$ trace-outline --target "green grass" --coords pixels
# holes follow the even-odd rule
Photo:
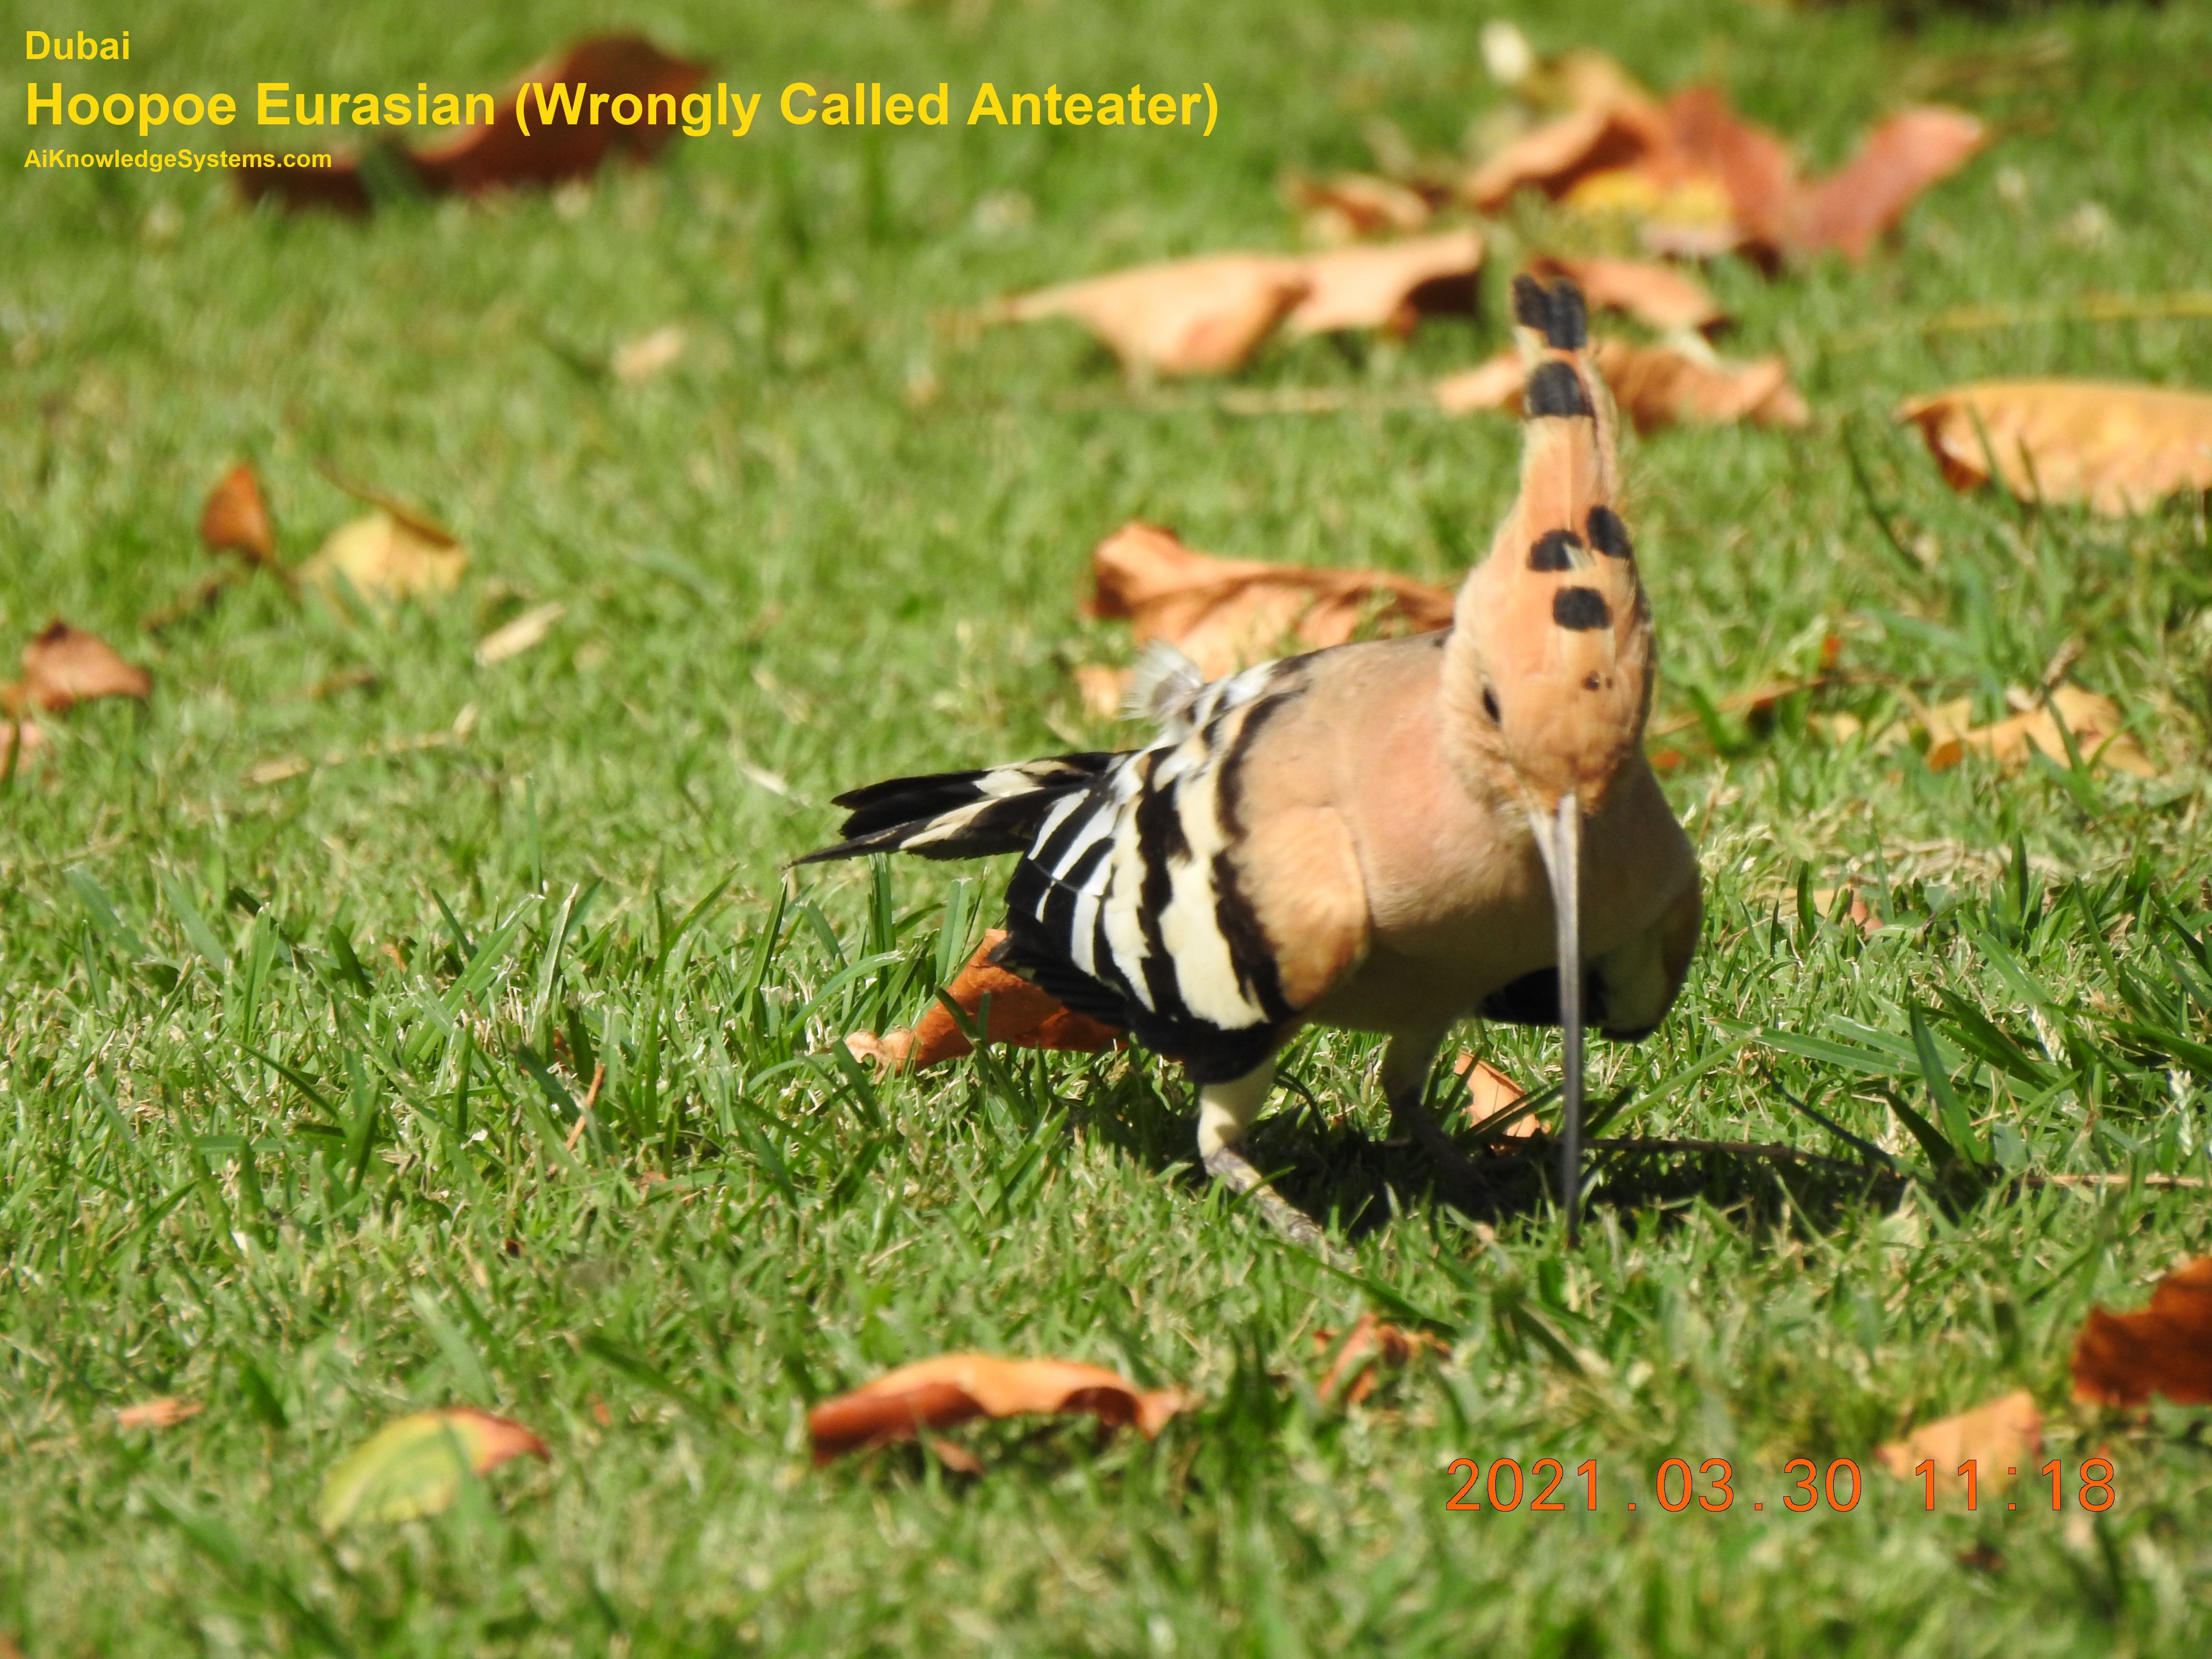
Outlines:
[[[2124,523],[1951,495],[1887,413],[1900,395],[1984,374],[2090,374],[2212,386],[2212,331],[2200,319],[1880,333],[1950,307],[2200,287],[2212,189],[2203,9],[2116,5],[1890,24],[1881,8],[1577,3],[1545,12],[1539,45],[1604,44],[1656,85],[1708,74],[1826,164],[1929,68],[2060,32],[2072,52],[2051,76],[1980,83],[2000,145],[1916,207],[1894,251],[1766,283],[1732,264],[1713,272],[1749,353],[1784,350],[1817,412],[1809,431],[1676,430],[1635,445],[1628,465],[1673,712],[1810,665],[1833,629],[1861,682],[1690,736],[1668,786],[1703,852],[1709,932],[1683,1002],[1652,1042],[1597,1059],[1599,1097],[1636,1091],[1610,1133],[1847,1147],[1790,1098],[1890,1149],[1899,1176],[1733,1158],[1616,1159],[1577,1253],[1532,1180],[1481,1227],[1437,1200],[1382,1134],[1363,1039],[1305,1042],[1260,1146],[1294,1195],[1352,1222],[1357,1277],[1335,1276],[1192,1179],[1188,1091],[1149,1060],[1010,1055],[879,1085],[832,1063],[842,1032],[905,1021],[991,915],[998,872],[780,868],[835,828],[828,795],[884,775],[1114,741],[1080,711],[1066,668],[1127,647],[1073,612],[1091,542],[1132,515],[1173,524],[1201,548],[1451,577],[1510,495],[1511,423],[1443,421],[1399,395],[1494,348],[1496,313],[1396,345],[1273,347],[1248,382],[1372,389],[1344,414],[1244,418],[1196,397],[1133,398],[1094,347],[1056,325],[967,339],[942,319],[996,292],[1156,255],[1291,242],[1278,174],[1366,162],[1362,124],[1387,115],[1419,150],[1449,149],[1492,97],[1464,7],[1200,6],[652,6],[626,15],[739,82],[1215,83],[1227,113],[1215,137],[1020,132],[696,140],[573,201],[404,206],[363,224],[245,213],[210,179],[23,174],[0,256],[0,637],[10,649],[56,612],[124,643],[157,678],[150,707],[85,706],[0,799],[0,1626],[27,1654],[583,1652],[2202,1654],[2212,1504],[2201,1413],[2099,1413],[2069,1403],[2072,1333],[2212,1242],[2202,1192],[2019,1183],[2017,1172],[2204,1175],[2212,1036],[2212,831],[2199,813],[2212,696],[2212,545],[2186,504]],[[393,3],[309,23],[276,6],[89,10],[71,26],[135,35],[114,86],[491,83],[603,14],[552,5],[526,23]],[[1090,1358],[1204,1397],[1156,1443],[1027,1423],[975,1433],[990,1474],[968,1482],[908,1449],[809,1468],[807,1406],[896,1364],[962,1347]],[[191,532],[201,492],[238,455],[259,465],[292,557],[356,512],[319,463],[417,501],[455,526],[475,563],[452,601],[356,623],[259,581],[152,640],[137,624],[205,570]],[[2041,765],[2022,777],[1824,741],[1806,718],[1971,693],[1984,719],[2071,638],[2166,769],[2148,785]],[[1783,1512],[1789,1459],[1859,1459],[1902,1426],[2026,1386],[2066,1468],[2109,1449],[2122,1496],[2104,1516],[2051,1515],[2039,1480],[1964,1516],[1876,1474],[1850,1514]],[[319,1539],[311,1516],[325,1471],[385,1420],[447,1401],[512,1413],[552,1444],[438,1519]],[[1369,1310],[1427,1319],[1452,1345],[1347,1412],[1317,1399],[1313,1334]],[[1553,1456],[1602,1470],[1601,1512],[1448,1514],[1450,1459]],[[1732,1459],[1740,1502],[1725,1516],[1659,1511],[1651,1475],[1668,1457]],[[617,344],[674,322],[690,341],[679,367],[635,387],[604,372]],[[473,641],[529,603],[568,605],[546,644],[478,669]],[[1807,896],[1855,878],[1889,921],[1863,939]],[[114,1427],[115,1407],[167,1393],[206,1409],[158,1434]],[[1556,1041],[1497,1030],[1486,1052],[1520,1078],[1550,1076]],[[592,1054],[608,1064],[597,1125],[564,1146]],[[331,763],[258,787],[251,769],[290,755]],[[1886,541],[1846,460],[1850,443],[1900,543]]]

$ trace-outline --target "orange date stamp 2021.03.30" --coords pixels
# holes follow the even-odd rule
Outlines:
[[[1587,1459],[1570,1471],[1560,1459],[1540,1457],[1524,1471],[1517,1460],[1505,1457],[1486,1462],[1462,1456],[1450,1462],[1446,1472],[1455,1486],[1444,1504],[1449,1510],[1509,1512],[1524,1507],[1534,1513],[1591,1512],[1623,1504],[1627,1511],[1638,1511],[1640,1498],[1670,1514],[1695,1509],[1715,1514],[1740,1507],[1764,1512],[1771,1504],[1796,1514],[1823,1509],[1840,1514],[1856,1508],[1867,1488],[1859,1465],[1851,1459],[1834,1459],[1823,1466],[1805,1456],[1788,1462],[1774,1490],[1754,1495],[1727,1459],[1710,1458],[1695,1464],[1680,1456],[1663,1461],[1647,1481],[1630,1480],[1624,1492],[1618,1473],[1601,1474],[1597,1459]],[[2049,1507],[2054,1513],[2069,1505],[2097,1514],[2112,1508],[2117,1497],[2115,1465],[2106,1456],[2083,1460],[2070,1469],[2054,1458],[2033,1472],[2047,1480]],[[1968,1511],[1984,1507],[1983,1472],[1977,1459],[1943,1471],[1929,1458],[1912,1469],[1924,1510],[1933,1511],[1941,1495],[1961,1499]],[[2025,1486],[2003,1501],[2006,1510],[2041,1509],[2042,1489]],[[2006,1483],[2028,1471],[2010,1466],[1989,1472],[1991,1480]]]

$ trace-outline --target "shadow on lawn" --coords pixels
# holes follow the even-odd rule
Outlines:
[[[1466,1190],[1410,1141],[1373,1139],[1346,1117],[1333,1121],[1310,1100],[1263,1116],[1249,1133],[1247,1152],[1290,1202],[1357,1240],[1389,1225],[1395,1213],[1428,1204],[1444,1204],[1492,1226],[1546,1217],[1556,1208],[1557,1153],[1549,1139],[1532,1138],[1501,1152],[1487,1152],[1464,1133],[1454,1136],[1483,1182],[1479,1190]],[[1818,1231],[1837,1226],[1853,1209],[1895,1206],[1917,1182],[1905,1173],[1778,1146],[1755,1147],[1675,1139],[1600,1139],[1585,1146],[1585,1209],[1672,1211],[1699,1199],[1757,1227],[1786,1224]],[[1211,1185],[1192,1154],[1194,1121],[1156,1079],[1153,1087],[1103,1089],[1079,1116],[1083,1128],[1158,1174],[1181,1164],[1194,1193]]]

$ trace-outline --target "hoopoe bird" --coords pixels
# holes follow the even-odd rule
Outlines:
[[[1516,337],[1528,364],[1520,489],[1484,561],[1466,576],[1445,632],[1342,646],[1266,663],[1202,685],[1188,665],[1145,665],[1138,690],[1159,729],[1147,746],[884,781],[841,795],[844,838],[801,863],[895,851],[956,860],[1018,851],[998,960],[1063,1002],[1183,1065],[1198,1090],[1198,1148],[1208,1172],[1247,1194],[1294,1237],[1318,1243],[1320,1230],[1270,1188],[1241,1147],[1273,1085],[1276,1054],[1309,1024],[1387,1034],[1380,1079],[1396,1127],[1455,1176],[1471,1169],[1424,1104],[1430,1067],[1450,1027],[1468,1016],[1563,1027],[1561,1201],[1571,1241],[1577,1216],[1584,1022],[1630,1041],[1656,1027],[1682,987],[1703,915],[1696,857],[1644,757],[1642,739],[1652,688],[1652,625],[1629,533],[1617,510],[1616,415],[1590,354],[1581,292],[1522,275],[1512,286]]]

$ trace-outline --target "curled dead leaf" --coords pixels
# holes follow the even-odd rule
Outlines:
[[[1449,590],[1389,573],[1334,570],[1214,557],[1188,547],[1171,531],[1134,521],[1100,541],[1093,553],[1093,592],[1084,611],[1092,617],[1130,621],[1137,646],[1164,639],[1182,650],[1208,680],[1272,655],[1287,642],[1308,650],[1346,643],[1371,623],[1385,632],[1431,632],[1450,626],[1454,596]]]
[[[199,1413],[204,1408],[201,1403],[174,1396],[159,1396],[118,1408],[113,1416],[118,1428],[167,1429]]]
[[[82,702],[112,696],[126,696],[143,701],[150,695],[152,678],[146,670],[125,660],[102,639],[56,618],[25,647],[21,655],[21,681],[0,689],[0,713],[12,714],[32,707],[58,714]],[[25,743],[27,752],[36,738]]]
[[[1761,426],[1796,428],[1809,424],[1810,412],[1803,398],[1790,383],[1787,363],[1777,355],[1743,363],[1699,356],[1670,346],[1640,346],[1610,339],[1598,344],[1597,362],[1618,404],[1641,432],[1673,423],[1729,424],[1745,420]]]
[[[343,596],[340,580],[363,600],[378,608],[410,599],[438,597],[453,592],[468,564],[468,555],[450,535],[415,517],[401,518],[384,507],[335,530],[299,573],[302,580],[336,599]]]
[[[249,465],[240,463],[228,471],[210,491],[204,502],[198,529],[204,549],[212,555],[233,551],[253,564],[278,568],[273,530],[255,473]]]
[[[1143,1390],[1113,1371],[1094,1365],[1060,1360],[1012,1360],[972,1353],[944,1356],[908,1364],[817,1407],[808,1415],[815,1462],[819,1467],[849,1451],[917,1436],[922,1429],[943,1428],[980,1417],[1088,1413],[1112,1428],[1133,1424],[1149,1439],[1193,1401],[1182,1389]]]
[[[2154,1290],[2148,1309],[2118,1316],[2094,1307],[2077,1337],[2070,1364],[2077,1401],[2115,1407],[2139,1407],[2156,1393],[2179,1405],[2212,1405],[2212,1257],[2192,1261],[2166,1276]]]
[[[1910,399],[1899,407],[1897,419],[1916,423],[1948,483],[1960,489],[1984,485],[1994,475],[2022,500],[2066,502],[2085,501],[2097,513],[2117,516],[2141,512],[2174,493],[2212,491],[2212,394],[2131,384],[2050,380],[1973,382]]]
[[[587,178],[611,153],[624,152],[640,161],[655,154],[680,131],[673,115],[653,120],[651,100],[661,96],[664,115],[706,78],[708,66],[670,57],[639,34],[617,33],[576,40],[556,60],[526,70],[498,101],[489,125],[468,127],[448,143],[414,153],[395,146],[384,152],[390,165],[411,188],[426,194],[478,194],[495,189]],[[313,207],[366,214],[374,203],[358,158],[342,155],[332,167],[308,168],[259,166],[234,168],[233,177],[248,201],[270,197],[293,211]],[[647,118],[627,126],[600,119],[587,100],[603,95],[637,97]],[[517,101],[530,98],[526,120],[517,119]]]
[[[1308,289],[1287,314],[1287,327],[1297,335],[1382,328],[1401,335],[1409,333],[1422,315],[1472,313],[1485,245],[1480,233],[1470,228],[1429,237],[1366,246],[1348,247],[1310,256],[1297,263]]]
[[[1407,1331],[1381,1322],[1370,1312],[1363,1314],[1338,1346],[1336,1331],[1325,1327],[1314,1334],[1315,1352],[1322,1354],[1336,1345],[1336,1354],[1317,1389],[1321,1399],[1349,1405],[1363,1402],[1376,1386],[1383,1366],[1403,1366],[1424,1352],[1447,1353],[1449,1346],[1431,1333]]]
[[[1286,189],[1292,202],[1304,214],[1308,234],[1315,241],[1334,244],[1378,235],[1415,234],[1425,228],[1431,216],[1431,204],[1420,192],[1389,179],[1369,174],[1339,173],[1322,179],[1292,178]]]
[[[981,1017],[986,999],[989,1005],[986,1041],[1048,1050],[1097,1053],[1119,1045],[1122,1033],[1097,1021],[1068,1011],[1043,989],[990,960],[1006,937],[1004,930],[988,930],[980,946],[944,993],[975,1024]],[[939,1001],[933,1001],[912,1027],[884,1033],[854,1032],[845,1040],[849,1053],[892,1071],[917,1071],[973,1051],[967,1032]]]
[[[1141,266],[1014,296],[1002,303],[996,315],[1017,322],[1064,316],[1084,323],[1133,371],[1164,374],[1224,374],[1240,367],[1285,318],[1295,334],[1382,327],[1405,333],[1425,314],[1472,312],[1484,244],[1479,231],[1466,229],[1430,237],[1296,256],[1237,252]]]
[[[328,1474],[317,1504],[317,1522],[327,1534],[353,1522],[390,1522],[441,1512],[458,1498],[465,1474],[483,1474],[520,1455],[550,1456],[547,1446],[528,1429],[509,1419],[474,1408],[453,1407],[412,1413],[390,1423],[338,1462]]]
[[[1018,295],[1004,303],[1002,315],[1017,322],[1064,316],[1083,323],[1133,371],[1168,374],[1225,373],[1240,366],[1311,288],[1296,261],[1265,255],[1229,254],[1139,267]]]
[[[1789,380],[1787,364],[1778,355],[1747,362],[1721,358],[1694,339],[1687,345],[1640,345],[1608,338],[1596,343],[1597,362],[1618,406],[1641,432],[1674,424],[1728,424],[1743,421],[1764,426],[1799,428],[1810,422],[1809,409]],[[1442,411],[1453,416],[1490,410],[1518,413],[1527,370],[1516,354],[1503,352],[1477,367],[1437,383],[1431,393]]]
[[[1528,262],[1531,272],[1549,281],[1565,276],[1581,289],[1590,307],[1619,311],[1660,331],[1715,333],[1729,320],[1709,289],[1691,275],[1666,264],[1618,258],[1541,257]]]
[[[1906,1479],[1923,1461],[1934,1461],[1938,1476],[1948,1481],[1966,1462],[1976,1462],[1981,1481],[2001,1484],[2008,1479],[2006,1471],[2024,1466],[2041,1448],[2042,1420],[2031,1392],[2022,1389],[1989,1401],[1978,1407],[1913,1428],[1902,1440],[1884,1444],[1877,1449],[1877,1459],[1892,1474]]]
[[[1788,147],[1778,136],[1745,119],[1713,88],[1686,87],[1662,104],[1616,70],[1589,76],[1565,90],[1573,106],[1562,115],[1512,139],[1477,168],[1461,186],[1463,198],[1482,211],[1494,211],[1519,190],[1530,189],[1589,212],[1625,212],[1644,222],[1645,244],[1658,252],[1701,258],[1739,247],[1770,263],[1783,252],[1838,251],[1861,259],[1920,192],[1957,170],[1987,143],[1987,130],[1970,115],[1935,106],[1905,110],[1876,127],[1846,165],[1818,181],[1802,179]]]

